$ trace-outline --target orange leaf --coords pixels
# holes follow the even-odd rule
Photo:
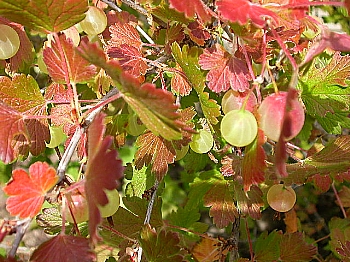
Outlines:
[[[18,216],[22,218],[29,217],[33,217],[38,214],[43,204],[46,193],[55,185],[58,180],[55,169],[51,167],[45,162],[36,162],[29,167],[29,174],[22,169],[17,169],[13,171],[12,179],[4,188],[4,192],[11,197],[9,197],[6,202],[6,207],[12,216]]]

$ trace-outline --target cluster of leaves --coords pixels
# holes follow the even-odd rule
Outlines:
[[[231,0],[204,1],[200,0],[143,0],[130,6],[130,1],[116,5],[111,1],[67,1],[63,0],[21,1],[0,0],[0,23],[12,27],[20,37],[20,48],[14,57],[0,61],[0,154],[2,178],[10,166],[14,169],[3,189],[8,196],[6,208],[14,218],[1,221],[0,240],[15,232],[17,240],[8,255],[0,261],[21,261],[15,257],[18,244],[23,236],[23,224],[33,219],[53,237],[38,247],[31,256],[31,261],[120,261],[176,261],[304,261],[330,259],[347,260],[350,256],[350,223],[347,217],[349,206],[350,136],[345,133],[350,126],[350,92],[348,87],[350,76],[350,36],[334,32],[309,14],[310,8],[323,3],[305,0],[271,0],[265,1]],[[259,105],[274,89],[299,95],[305,107],[306,121],[300,134],[288,143],[282,139],[276,143],[266,139],[261,129],[252,144],[242,148],[234,148],[222,138],[220,131],[222,97],[230,90],[243,94],[248,93],[255,95]],[[299,200],[293,209],[278,216],[283,217],[282,227],[271,228],[258,235],[252,234],[269,211],[266,195],[269,187],[278,183],[294,186]],[[78,43],[73,42],[71,31],[77,32],[89,5],[95,5],[106,13],[108,26],[97,37],[78,32]],[[316,208],[317,196],[329,191],[336,198],[332,202],[345,218],[331,217],[317,231],[311,230],[305,221],[309,215],[320,216]],[[77,224],[65,222],[66,199],[75,191],[84,192],[88,204],[89,221]],[[208,153],[198,154],[188,147],[196,130],[208,130],[214,138],[214,145]],[[105,191],[117,188],[123,194],[122,204],[113,216],[102,220],[99,207],[109,203]],[[326,2],[346,15],[350,8],[350,2]],[[76,177],[69,177],[75,162],[71,158],[76,151],[80,167],[75,169]],[[54,147],[59,160],[55,162],[49,154]],[[327,239],[327,243],[321,245],[317,238]],[[50,203],[50,207],[42,208],[45,201]],[[257,107],[252,111],[258,119]]]

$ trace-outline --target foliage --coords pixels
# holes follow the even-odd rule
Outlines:
[[[295,261],[348,261],[350,254],[350,222],[348,218],[350,203],[350,105],[350,38],[347,26],[350,4],[349,0],[324,2],[301,0],[218,0],[214,1],[150,0],[130,1],[42,0],[18,1],[0,0],[0,24],[13,29],[18,38],[6,38],[6,31],[0,35],[0,49],[13,44],[14,56],[0,62],[0,176],[10,218],[0,220],[0,242],[5,246],[7,236],[16,233],[10,252],[0,252],[0,261],[22,261],[19,246],[32,220],[53,238],[37,246],[29,261]],[[310,12],[320,7],[332,15],[325,20],[341,24],[345,33],[334,32]],[[100,207],[115,204],[115,215],[102,219]],[[94,24],[94,17],[84,18],[89,6],[95,6],[101,20]],[[267,196],[275,187],[293,193],[271,198]],[[114,202],[105,193],[116,188],[122,197]],[[106,27],[102,33],[99,27],[107,21]],[[295,103],[299,105],[298,114],[294,114]],[[88,216],[81,220],[81,210]],[[283,103],[271,102],[281,98]],[[276,135],[272,139],[267,130]]]

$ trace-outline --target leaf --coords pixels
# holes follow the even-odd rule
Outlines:
[[[307,113],[316,118],[326,131],[335,134],[340,134],[341,130],[341,127],[350,127],[350,123],[347,116],[350,110],[350,89],[341,87],[339,86],[347,86],[344,80],[350,76],[350,56],[342,56],[338,53],[335,53],[328,65],[317,69],[315,64],[312,66],[306,75],[302,77],[300,87],[302,90],[301,97],[305,105]]]
[[[350,257],[350,241],[346,241],[344,244],[340,242],[340,248],[336,248],[336,251],[342,256],[344,260],[341,261],[347,261],[344,259],[349,259]]]
[[[183,74],[184,74],[182,69],[181,68],[177,63],[176,65],[176,70],[178,71],[175,71],[173,76],[171,79],[171,90],[176,94],[181,96],[185,96],[189,95],[192,89],[192,87]]]
[[[30,138],[30,152],[34,155],[40,154],[46,147],[45,142],[47,142],[50,137],[47,119],[40,119],[39,116],[47,116],[46,107],[46,102],[41,93],[38,84],[32,76],[26,76],[21,74],[19,75],[14,75],[12,79],[4,76],[0,77],[0,100],[13,108],[13,109],[23,113],[23,117],[28,134]],[[34,119],[37,115],[39,119]],[[30,120],[25,118],[30,117]]]
[[[232,22],[237,22],[241,25],[246,25],[250,19],[254,24],[254,25],[261,28],[265,26],[266,22],[264,18],[272,18],[273,20],[277,20],[276,14],[270,10],[265,8],[258,4],[254,4],[247,0],[218,0],[216,3],[219,13],[223,18],[228,20]]]
[[[107,49],[108,50],[113,47],[120,47],[123,45],[127,45],[131,47],[133,47],[139,51],[141,51],[142,43],[141,39],[137,31],[134,26],[129,23],[125,23],[117,22],[115,23],[109,27],[109,30],[111,34],[111,38],[108,42]]]
[[[102,112],[95,117],[95,118],[88,130],[88,161],[86,171],[86,176],[85,189],[89,210],[89,230],[90,236],[93,242],[97,241],[99,238],[97,234],[97,227],[100,222],[101,218],[100,212],[98,206],[104,206],[108,203],[108,199],[104,190],[112,190],[117,188],[118,184],[118,180],[122,178],[123,172],[122,161],[116,157],[118,157],[117,151],[109,148],[112,145],[113,137],[103,137],[105,130],[105,124],[103,123],[105,116]]]
[[[45,162],[36,162],[29,167],[29,174],[25,171],[21,169],[13,170],[12,179],[3,189],[4,191],[9,197],[6,202],[6,207],[12,216],[18,216],[22,218],[31,217],[31,218],[38,214],[44,201],[46,193],[55,185],[58,180],[58,176],[56,175],[56,171]]]
[[[46,46],[43,51],[43,59],[47,67],[49,74],[55,82],[64,84],[68,78],[71,82],[78,83],[82,83],[92,81],[97,74],[97,70],[95,66],[89,63],[78,54],[70,38],[67,39],[64,34],[63,34],[51,40],[51,46]]]
[[[329,48],[335,51],[345,52],[349,52],[350,50],[350,36],[346,34],[342,33],[339,33],[331,31],[325,27],[323,27],[322,33],[318,40],[320,41],[315,41],[313,45],[308,50],[303,62],[302,62],[301,66],[304,65],[310,61],[316,56],[321,53],[327,48]]]
[[[350,207],[350,188],[346,186],[342,186],[342,188],[339,192],[338,194],[341,201],[341,203],[343,206],[344,207]],[[340,204],[338,203],[337,203],[338,205]]]
[[[17,52],[13,57],[9,58],[9,69],[13,72],[17,71],[22,70],[24,71],[27,66],[30,66],[33,61],[34,57],[33,48],[32,42],[29,39],[24,29],[24,26],[10,21],[2,17],[0,17],[0,24],[4,24],[9,26],[13,28],[17,33],[19,37],[20,43],[20,44],[19,48]],[[6,60],[0,60],[0,68],[5,68],[6,64]]]
[[[297,216],[297,214],[294,208],[287,212],[285,212],[285,214],[284,221],[286,225],[286,232],[289,233],[294,233],[298,231],[298,224],[299,220]]]
[[[136,144],[139,148],[135,154],[135,168],[140,169],[146,165],[152,164],[152,171],[156,176],[158,181],[161,181],[165,175],[168,171],[168,164],[173,163],[175,159],[176,153],[174,148],[170,141],[168,141],[161,137],[157,136],[150,132],[147,132],[137,138]]]
[[[215,46],[210,48],[206,48],[203,53],[199,57],[199,64],[203,70],[210,70],[206,77],[208,84],[209,89],[217,93],[226,91],[230,88],[236,91],[243,92],[249,89],[249,82],[251,79],[248,69],[245,63],[239,59],[230,55],[221,45],[217,44]]]
[[[0,119],[2,119],[0,127],[0,158],[5,164],[9,164],[21,155],[27,155],[29,150],[29,134],[24,122],[24,116],[18,111],[13,109],[0,101]]]
[[[144,61],[143,54],[136,48],[127,44],[123,44],[118,47],[114,47],[114,46],[107,49],[107,54],[108,54],[110,58],[116,59],[120,64],[124,70],[135,77],[138,77],[145,74],[148,68],[148,64]]]
[[[261,262],[278,261],[278,259],[280,255],[280,247],[279,247],[282,237],[282,236],[281,232],[272,231],[269,235],[266,230],[259,237],[257,240],[254,248],[255,256],[256,261]]]
[[[309,179],[313,180],[317,188],[321,190],[320,191],[324,193],[328,191],[332,183],[332,180],[330,176],[328,175],[323,175],[317,174],[313,176]]]
[[[341,254],[336,250],[342,250],[343,248],[342,246],[346,245],[346,242],[350,241],[350,222],[348,218],[342,219],[337,217],[333,217],[329,223],[330,236],[331,240],[329,242],[330,248],[333,252],[336,255],[340,258]]]
[[[177,261],[183,261],[183,257],[180,253],[180,248],[179,244],[180,240],[178,233],[168,231],[164,228],[158,231],[154,230],[148,223],[141,229],[140,239],[140,243],[144,253],[148,261],[158,262]]]
[[[187,2],[179,0],[169,0],[170,6],[170,7],[175,9],[180,12],[184,13],[186,17],[191,18],[192,18],[196,15],[197,16],[204,22],[208,22],[211,20],[210,9],[200,0],[193,0],[189,2]]]
[[[182,24],[178,23],[168,27],[167,26],[166,33],[164,42],[165,46],[165,51],[167,54],[171,54],[171,47],[174,42],[181,43],[185,37],[182,26]]]
[[[317,248],[314,246],[310,244],[306,243],[303,234],[300,232],[296,232],[294,233],[288,233],[283,235],[280,245],[281,250],[280,253],[280,258],[281,260],[286,262],[303,261],[311,261],[313,257],[317,254]]]
[[[185,125],[178,121],[179,115],[177,112],[178,107],[175,103],[175,97],[169,92],[165,90],[156,88],[155,85],[148,83],[142,85],[133,77],[126,73],[122,73],[122,70],[119,64],[114,61],[106,61],[103,51],[96,46],[82,42],[79,50],[82,56],[90,62],[95,64],[100,67],[104,68],[109,76],[114,80],[120,84],[120,89],[123,94],[124,99],[138,115],[147,128],[156,135],[160,135],[167,140],[174,140],[181,139],[180,129]]]
[[[218,105],[217,101],[209,97],[209,93],[205,92],[203,92],[199,94],[199,99],[202,109],[203,112],[208,121],[212,124],[215,125],[219,122],[217,118],[220,116],[221,116],[220,105]]]
[[[211,206],[209,213],[210,216],[213,217],[213,221],[218,228],[223,228],[234,222],[238,217],[238,212],[235,205],[233,200],[234,196],[233,192],[230,189],[230,184],[225,180],[217,180],[211,184],[211,188],[205,193],[203,201],[205,206]]]
[[[202,24],[198,23],[198,21],[194,21],[194,22],[189,23],[187,27],[189,29],[188,34],[190,37],[192,41],[201,46],[203,46],[204,45],[206,40],[210,39],[211,35],[210,34],[207,30],[205,30]]]
[[[248,215],[253,219],[260,219],[261,215],[260,207],[264,206],[264,205],[262,197],[264,195],[259,187],[254,185],[250,187],[250,190],[245,192],[242,187],[243,186],[236,184],[238,183],[234,183],[234,191],[236,195],[235,199],[237,200],[237,207],[240,212],[244,214]]]
[[[0,3],[0,16],[4,16],[10,20],[27,26],[28,27],[47,33],[48,32],[57,32],[69,28],[83,19],[87,10],[87,4],[85,1],[65,0],[29,0],[31,1],[21,0],[14,2],[10,0],[2,0]]]
[[[245,191],[248,191],[251,185],[258,185],[263,182],[264,182],[265,178],[265,173],[266,165],[265,161],[266,155],[263,147],[262,147],[265,142],[264,140],[264,136],[263,132],[259,129],[257,137],[254,142],[247,146],[245,150],[245,155],[243,159],[242,166],[242,173],[244,188]]]
[[[191,252],[196,260],[198,261],[205,262],[220,261],[220,255],[223,255],[220,249],[220,241],[211,238],[207,238],[203,237],[200,243],[196,244]]]
[[[90,262],[95,261],[96,255],[92,251],[90,247],[88,239],[81,237],[60,234],[56,236],[40,245],[34,252],[31,257],[30,261],[37,262],[45,262],[50,261],[54,262],[58,261],[63,262]]]

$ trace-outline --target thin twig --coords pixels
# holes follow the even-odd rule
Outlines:
[[[20,220],[18,221],[16,227],[16,235],[12,245],[11,249],[8,254],[8,257],[13,258],[15,257],[17,250],[23,238],[25,233],[29,226],[32,220],[32,218],[26,218],[22,220]]]
[[[334,193],[339,205],[345,219],[346,217],[347,219],[347,215],[342,202],[335,187],[334,182],[332,184],[332,188]]]

